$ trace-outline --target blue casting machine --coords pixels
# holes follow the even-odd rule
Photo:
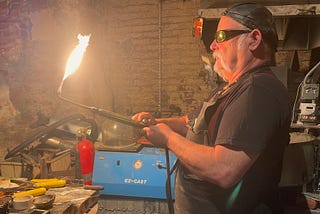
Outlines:
[[[144,197],[164,199],[166,198],[166,186],[165,186],[167,177],[166,168],[166,159],[164,150],[151,147],[144,147],[138,152],[123,152],[101,151],[97,151],[95,155],[93,177],[93,185],[100,185],[104,186],[104,190],[100,190],[100,194],[124,196]],[[172,167],[177,158],[172,154],[170,154],[170,165]],[[174,175],[171,175],[171,184],[173,184]],[[172,190],[173,195],[173,187]]]
[[[167,173],[165,149],[162,149],[149,146],[144,146],[133,142],[134,140],[130,135],[136,131],[121,124],[109,124],[107,133],[103,131],[102,137],[103,145],[95,144],[96,149],[94,163],[93,177],[92,179],[93,185],[100,185],[105,188],[99,192],[103,195],[126,196],[161,199],[166,199],[166,185]],[[169,152],[170,168],[172,168],[177,159],[173,154]],[[174,173],[170,176],[171,186],[171,193],[173,198]]]

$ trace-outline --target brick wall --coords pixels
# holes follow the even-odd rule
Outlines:
[[[196,16],[198,8],[198,1],[162,1],[161,5],[158,1],[130,1],[130,3],[119,5],[120,3],[117,1],[108,5],[107,15],[109,20],[106,28],[107,40],[106,61],[110,62],[110,70],[106,71],[111,79],[115,79],[118,81],[113,82],[115,109],[124,112],[131,113],[144,110],[153,111],[161,110],[166,111],[171,104],[180,107],[184,113],[189,111],[199,103],[196,100],[203,97],[203,93],[207,93],[201,87],[203,80],[198,76],[201,68],[198,44],[198,40],[192,37],[192,19]]]

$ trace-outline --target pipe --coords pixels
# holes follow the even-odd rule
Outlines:
[[[158,111],[161,115],[162,109],[162,0],[159,0],[158,11],[158,52],[159,56],[158,61],[158,83],[159,87],[158,96],[159,94],[158,101]]]
[[[110,111],[103,109],[97,108],[92,106],[88,106],[71,100],[66,98],[61,95],[61,91],[62,83],[60,88],[59,86],[58,94],[59,98],[60,98],[63,100],[78,106],[89,110],[106,118],[132,126],[136,127],[141,128],[145,127],[145,125],[126,117],[120,114]]]

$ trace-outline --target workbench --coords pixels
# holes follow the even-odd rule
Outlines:
[[[62,188],[53,188],[48,190],[46,194],[55,194],[56,196],[55,201],[51,210],[49,211],[52,213],[62,213],[75,214],[86,213],[97,203],[99,195],[98,191],[94,190],[87,190],[82,187],[64,187]]]
[[[91,190],[85,189],[81,186],[74,187],[70,186],[71,187],[51,188],[47,190],[46,194],[55,194],[55,200],[52,207],[49,211],[37,211],[36,213],[48,213],[71,214],[80,214],[87,213],[97,204],[99,193],[97,190]],[[33,213],[32,208],[29,212],[25,210],[21,211],[17,211],[10,209],[9,214],[18,213]]]

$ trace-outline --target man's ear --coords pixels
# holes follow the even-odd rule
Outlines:
[[[260,30],[259,29],[255,29],[251,31],[249,37],[250,38],[249,45],[249,49],[252,51],[256,50],[262,42],[262,34]]]

